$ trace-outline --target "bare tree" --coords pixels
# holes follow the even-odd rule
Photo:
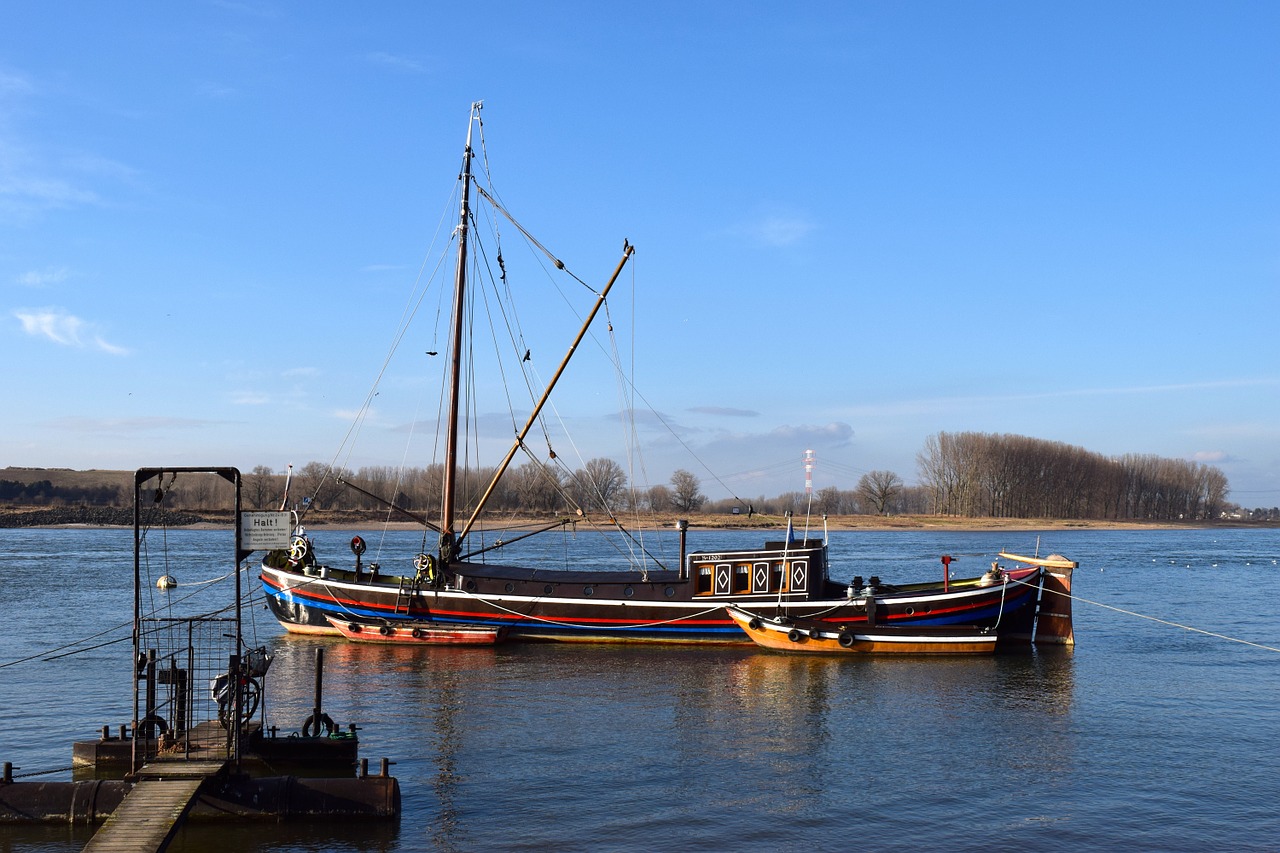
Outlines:
[[[613,505],[616,498],[626,487],[627,476],[621,465],[614,460],[602,457],[590,460],[574,475],[578,493],[576,496],[582,506],[606,509]]]
[[[561,498],[563,487],[561,476],[556,469],[545,466],[536,461],[529,461],[507,473],[521,508],[530,511],[551,511],[563,505]]]
[[[673,504],[673,499],[672,490],[666,485],[659,484],[653,486],[647,491],[646,496],[649,510],[658,513],[665,512],[671,509]]]
[[[243,485],[249,504],[256,509],[262,509],[272,502],[272,496],[275,490],[277,477],[269,466],[259,465],[254,467],[250,473],[244,476]]]
[[[332,468],[319,461],[311,461],[295,472],[296,489],[292,492],[296,498],[295,503],[306,503],[316,509],[330,509],[336,506],[338,496],[343,491],[341,486],[336,482],[338,478],[345,479],[350,478],[350,473],[342,469]]]
[[[676,510],[683,512],[691,512],[696,510],[705,502],[706,498],[700,491],[700,482],[696,476],[684,469],[678,469],[672,476],[671,480],[672,490],[672,502]]]
[[[895,499],[903,487],[903,481],[896,473],[885,470],[876,470],[863,475],[858,482],[857,491],[862,498],[881,515],[887,514],[886,509]]]

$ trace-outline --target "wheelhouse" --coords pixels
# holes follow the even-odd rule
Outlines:
[[[778,595],[789,598],[806,598],[822,591],[827,579],[826,548],[820,540],[807,540],[798,542],[767,542],[764,548],[729,552],[695,552],[688,555],[686,561],[687,576],[694,581],[694,597],[731,597]]]

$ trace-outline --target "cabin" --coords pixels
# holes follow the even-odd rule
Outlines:
[[[823,592],[827,579],[826,546],[821,540],[765,542],[764,548],[729,552],[693,552],[686,556],[687,576],[693,581],[693,597],[702,597],[767,595],[804,598]]]

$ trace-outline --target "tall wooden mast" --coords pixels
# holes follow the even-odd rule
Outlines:
[[[455,282],[451,351],[449,413],[447,425],[442,515],[439,555],[441,564],[446,565],[453,560],[455,549],[455,498],[458,461],[458,428],[460,421],[462,360],[467,253],[470,190],[471,186],[472,134],[482,106],[482,102],[474,102],[471,107],[461,178],[462,183],[458,240],[458,252]]]

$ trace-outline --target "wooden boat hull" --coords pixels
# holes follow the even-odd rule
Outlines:
[[[923,626],[902,625],[852,628],[813,620],[775,619],[728,605],[727,613],[752,641],[762,648],[791,653],[848,655],[871,654],[944,655],[977,655],[994,653],[999,636],[994,628]]]
[[[261,576],[269,605],[286,630],[301,633],[340,634],[328,618],[412,625],[427,619],[439,627],[452,624],[506,627],[511,639],[697,643],[747,643],[748,637],[723,609],[728,603],[763,612],[765,605],[795,619],[822,618],[828,625],[869,626],[903,625],[918,626],[974,625],[997,628],[1001,637],[1016,632],[1024,641],[1036,633],[1035,605],[1046,569],[1037,565],[1008,570],[1006,582],[984,586],[979,578],[934,584],[876,587],[874,591],[856,590],[821,577],[801,589],[770,582],[763,571],[761,584],[742,589],[699,581],[702,568],[762,565],[771,551],[692,555],[686,572],[552,571],[466,563],[450,565],[442,584],[415,586],[409,578],[362,575],[328,570],[321,575],[264,563]],[[825,559],[825,546],[789,554],[790,561],[808,557],[810,567]]]
[[[505,639],[506,629],[502,627],[475,625],[440,625],[418,622],[413,624],[399,623],[377,623],[338,618],[331,616],[326,618],[335,630],[347,639],[358,642],[406,645],[493,645]]]

